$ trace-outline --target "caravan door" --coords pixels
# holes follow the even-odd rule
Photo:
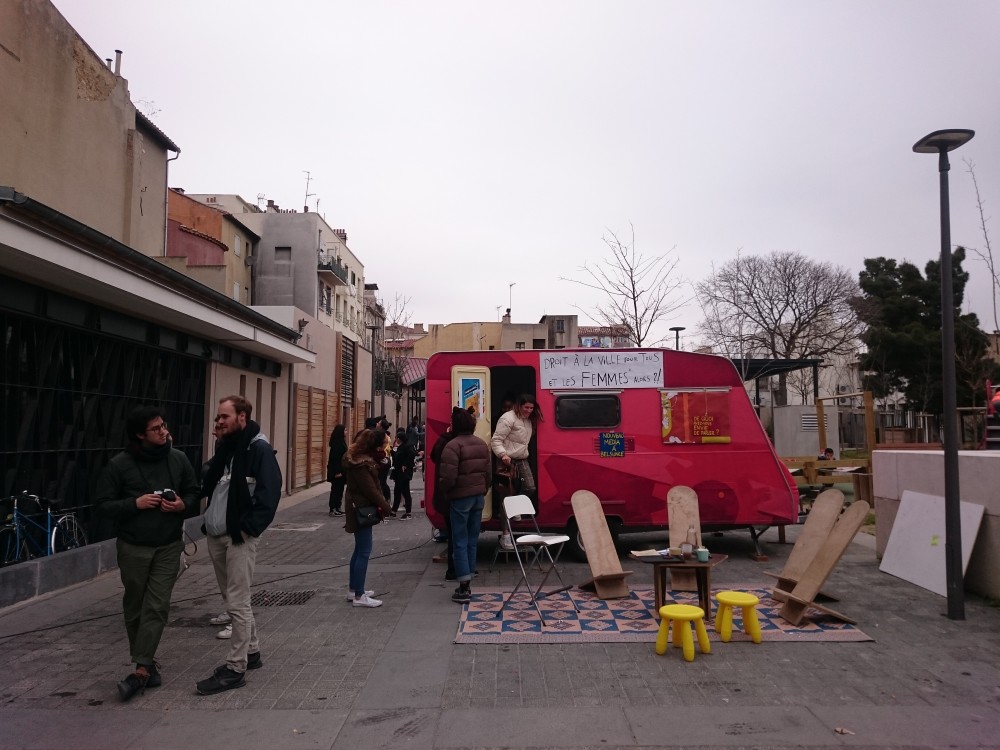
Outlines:
[[[477,420],[475,435],[488,444],[491,438],[491,394],[490,371],[489,367],[456,365],[451,368],[451,383],[452,405],[465,409],[472,408]],[[492,488],[487,488],[482,518],[485,522],[492,517]]]

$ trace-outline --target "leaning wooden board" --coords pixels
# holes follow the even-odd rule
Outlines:
[[[696,534],[696,546],[701,546],[701,534],[700,515],[697,495],[692,488],[678,485],[670,489],[667,496],[667,505],[670,547],[680,547],[686,540],[688,529],[693,526]],[[671,589],[681,591],[697,591],[697,580],[694,572],[687,570],[671,570]]]
[[[820,494],[813,503],[810,512],[807,516],[792,550],[781,573],[771,573],[764,570],[764,574],[777,578],[776,592],[789,592],[795,587],[831,532],[838,519],[844,506],[843,492],[835,489],[828,489]],[[774,598],[783,600],[780,593],[774,593]],[[826,594],[827,598],[836,599]]]
[[[807,608],[812,607],[854,625],[854,620],[836,611],[817,604],[815,600],[826,580],[863,524],[870,509],[869,505],[863,501],[854,501],[839,517],[828,536],[816,553],[792,591],[784,594],[785,600],[780,612],[781,616],[794,625],[800,624]]]
[[[580,585],[580,588],[593,588],[600,599],[627,598],[630,594],[625,578],[632,572],[623,570],[599,499],[594,493],[581,489],[572,495],[571,501],[576,522],[592,574],[592,580]]]

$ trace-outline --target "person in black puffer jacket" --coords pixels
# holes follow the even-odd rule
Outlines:
[[[95,501],[97,515],[116,521],[117,531],[117,557],[121,579],[124,586],[123,609],[131,656],[137,669],[118,684],[121,700],[126,701],[145,688],[159,686],[162,681],[154,658],[168,617],[171,593],[178,574],[183,544],[182,536],[184,519],[198,509],[199,487],[193,468],[185,455],[172,447],[162,412],[157,407],[137,407],[128,415],[126,423],[128,447],[109,461],[99,479]]]
[[[329,516],[343,516],[342,504],[346,482],[346,478],[342,464],[344,456],[348,448],[345,435],[345,425],[337,424],[332,431],[329,441],[329,454],[327,470],[327,479],[331,484],[331,491],[329,499]]]
[[[400,506],[401,500],[405,500],[404,512],[400,519],[405,520],[412,517],[412,499],[410,484],[414,471],[416,452],[414,446],[408,442],[405,429],[398,429],[392,448],[392,462],[391,477],[394,483],[392,511],[397,512]]]

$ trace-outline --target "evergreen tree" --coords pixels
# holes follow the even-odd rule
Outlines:
[[[866,260],[858,281],[863,295],[854,301],[855,310],[868,329],[861,335],[868,351],[860,360],[865,386],[879,399],[895,392],[903,393],[910,408],[937,414],[942,412],[941,310],[940,261],[929,261],[923,276],[914,264],[881,257]],[[975,314],[961,314],[960,310],[969,274],[961,268],[967,253],[959,246],[952,254],[956,337],[957,402],[960,407],[982,403],[985,395],[982,382],[990,376],[996,377],[996,365],[987,357],[988,341]]]

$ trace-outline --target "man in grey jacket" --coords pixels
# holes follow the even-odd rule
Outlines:
[[[232,634],[227,662],[216,668],[212,676],[197,683],[198,694],[209,695],[245,686],[245,670],[263,667],[255,621],[252,613],[250,592],[259,538],[273,520],[281,493],[281,474],[272,447],[251,417],[253,405],[241,396],[227,396],[219,402],[216,418],[220,439],[202,485],[202,496],[209,498],[204,527],[209,555],[232,622]]]

